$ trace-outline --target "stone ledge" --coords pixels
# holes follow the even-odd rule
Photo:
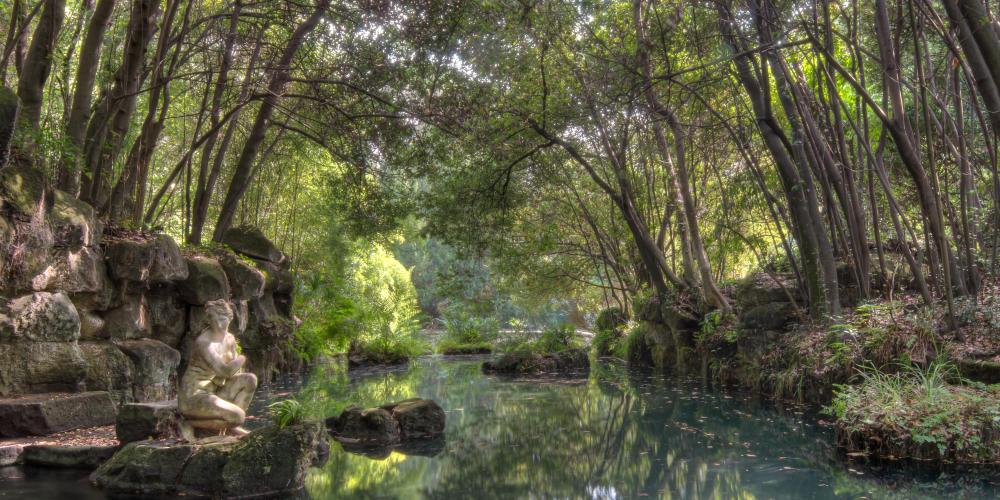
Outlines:
[[[41,445],[30,445],[23,448],[21,456],[21,463],[42,467],[61,468],[85,468],[92,469],[96,468],[110,458],[118,448],[117,446],[85,446]]]
[[[0,400],[0,437],[16,437],[32,435],[46,435],[68,430],[112,424],[115,420],[116,410],[108,392],[95,391],[80,393],[51,393],[26,396],[10,399]]]

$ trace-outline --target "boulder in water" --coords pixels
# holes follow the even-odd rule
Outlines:
[[[274,426],[257,430],[242,438],[228,437],[209,438],[193,443],[165,440],[138,441],[126,445],[92,474],[91,481],[111,495],[182,496],[225,498],[270,497],[277,498],[290,496],[302,490],[307,469],[314,464],[322,447],[320,443],[325,439],[318,423],[308,422],[280,428]]]
[[[518,351],[507,353],[494,361],[488,361],[483,364],[482,369],[486,373],[513,375],[534,375],[538,374],[575,375],[589,373],[589,358],[586,351],[582,349],[566,349],[568,350],[552,353],[540,353],[532,351]]]

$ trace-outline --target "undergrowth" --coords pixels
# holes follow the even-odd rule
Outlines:
[[[898,366],[896,371],[888,373],[871,366],[859,371],[861,382],[856,385],[841,385],[826,411],[837,418],[839,444],[848,450],[869,452],[884,458],[932,459],[963,463],[1000,462],[1000,388],[963,381],[952,363],[936,361],[925,367],[910,364]]]

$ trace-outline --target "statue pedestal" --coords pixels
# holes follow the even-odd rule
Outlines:
[[[193,443],[173,439],[138,441],[126,445],[92,474],[92,482],[113,496],[132,495],[176,495],[219,498],[240,497],[286,497],[302,490],[308,467],[317,465],[326,441],[326,434],[319,422],[309,422],[280,428],[273,426],[257,430],[242,438],[228,437],[207,438]]]

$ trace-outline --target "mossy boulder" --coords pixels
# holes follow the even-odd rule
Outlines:
[[[79,338],[80,330],[80,320],[77,310],[67,295],[60,293],[37,292],[11,300],[7,306],[8,313],[13,320],[13,340],[20,340],[54,342],[74,342]]]
[[[49,342],[22,341],[10,343],[0,343],[0,398],[17,394],[27,394],[47,392],[71,392],[81,390],[85,375],[86,365],[77,342]]]
[[[15,165],[10,165],[0,170],[0,198],[5,206],[13,209],[22,214],[29,215],[43,214],[49,207],[52,200],[46,201],[51,193],[48,187],[44,174],[39,170],[27,166]]]
[[[230,295],[230,286],[225,272],[218,260],[207,256],[195,255],[186,258],[187,274],[187,279],[178,283],[177,288],[180,297],[186,302],[193,305],[203,305],[211,300],[228,299]]]
[[[349,406],[337,417],[328,419],[326,423],[331,432],[339,441],[351,444],[375,446],[388,446],[400,442],[401,436],[399,424],[393,417],[391,412],[383,408],[373,408],[365,409],[355,406]]]
[[[231,252],[225,251],[216,252],[217,259],[224,271],[230,285],[233,300],[247,300],[259,298],[264,292],[266,279],[264,273],[255,266],[249,262]]]
[[[107,282],[105,265],[103,256],[97,248],[83,246],[75,248],[60,248],[50,254],[49,265],[43,270],[31,279],[31,289],[39,291],[58,291],[72,294],[85,293],[98,293]]]
[[[125,280],[137,282],[164,283],[180,280],[187,278],[189,269],[175,241],[168,236],[161,234],[149,239],[142,238],[134,239],[120,239],[106,243],[105,254],[110,275],[117,280]]]
[[[228,229],[223,236],[221,242],[227,245],[236,252],[249,257],[274,263],[282,263],[287,259],[283,253],[258,229],[250,226],[241,226]]]
[[[97,218],[94,209],[88,204],[67,193],[60,190],[54,190],[53,205],[49,215],[49,220],[57,245],[75,248],[82,246],[95,246],[100,244],[103,231],[103,227]]]
[[[383,406],[382,408],[391,412],[392,416],[399,424],[400,438],[404,441],[416,439],[428,439],[437,437],[444,433],[446,417],[444,410],[433,400],[425,399],[409,399],[390,405]]]
[[[133,401],[133,363],[115,344],[109,341],[82,341],[78,345],[85,363],[85,384],[88,390],[96,390],[107,391],[115,402],[119,404]]]
[[[740,315],[741,328],[746,330],[767,331],[780,331],[784,329],[796,319],[796,309],[790,302],[772,302],[759,305],[744,311]]]
[[[152,439],[163,439],[176,438],[180,436],[180,426],[181,418],[177,410],[176,400],[163,401],[125,404],[120,407],[115,424],[116,436],[121,444]]]
[[[174,398],[176,390],[177,370],[181,357],[178,351],[163,343],[152,339],[133,340],[123,341],[116,343],[122,352],[131,360],[133,368],[133,393],[135,401],[141,402],[165,400]]]
[[[562,374],[575,375],[589,372],[589,358],[587,352],[582,349],[569,349],[564,351],[553,353],[542,353],[524,350],[507,353],[494,361],[487,361],[482,365],[483,373],[517,375],[552,374]]]
[[[175,440],[155,440],[134,442],[125,446],[94,472],[90,480],[112,496],[132,495],[153,496],[186,496],[224,498],[268,497],[275,498],[290,496],[302,490],[308,468],[315,463],[325,435],[316,421],[282,427],[269,427],[255,431],[240,439],[229,437],[211,438],[194,443],[186,443]]]

